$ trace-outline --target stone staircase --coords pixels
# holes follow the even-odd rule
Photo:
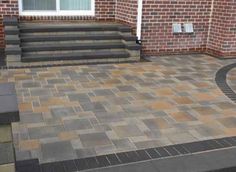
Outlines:
[[[112,23],[103,23],[95,22],[93,23],[55,23],[51,24],[47,23],[21,23],[14,27],[14,39],[13,41],[9,38],[5,41],[8,42],[6,49],[7,61],[13,59],[8,56],[18,56],[20,53],[21,59],[20,57],[21,62],[37,62],[54,61],[75,60],[80,62],[78,63],[96,63],[119,62],[123,62],[140,61],[140,45],[136,44],[136,37],[131,32],[131,28],[122,24]],[[13,29],[5,26],[5,34],[10,33],[10,29]],[[15,37],[19,35],[20,43]]]

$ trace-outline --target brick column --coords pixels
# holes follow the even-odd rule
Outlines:
[[[18,16],[18,0],[4,0],[0,1],[0,48],[4,48],[4,36],[3,21],[3,17],[6,16]]]

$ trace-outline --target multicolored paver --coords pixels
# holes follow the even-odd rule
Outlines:
[[[205,55],[188,55],[180,56],[149,57],[150,62],[123,64],[115,64],[71,66],[44,68],[34,68],[2,70],[0,74],[0,82],[15,82],[19,103],[21,122],[13,124],[13,131],[17,160],[37,158],[43,163],[73,159],[126,151],[169,145],[230,136],[236,136],[236,111],[235,104],[222,93],[215,83],[215,73],[222,67],[233,62],[233,60],[224,61]],[[234,78],[233,74],[230,78]]]

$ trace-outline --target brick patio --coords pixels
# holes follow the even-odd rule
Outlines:
[[[236,135],[236,111],[235,106],[220,90],[215,83],[215,73],[222,67],[235,61],[231,60],[224,61],[205,55],[190,55],[182,56],[149,57],[150,62],[124,64],[86,65],[82,66],[42,68],[35,68],[2,70],[0,74],[0,82],[16,82],[16,86],[19,103],[21,122],[13,124],[13,131],[17,160],[39,158],[40,163],[59,161],[80,158],[152,147],[162,146]],[[236,70],[232,70],[228,78],[229,80],[234,79]],[[232,81],[230,85],[235,88],[236,83]]]

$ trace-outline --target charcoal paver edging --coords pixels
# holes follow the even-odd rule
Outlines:
[[[225,66],[219,70],[218,71],[216,74],[216,75],[215,79],[216,83],[223,93],[230,99],[235,103],[236,103],[236,94],[228,84],[227,81],[227,76],[228,72],[234,68],[236,68],[236,63],[235,63]]]
[[[123,165],[136,162],[141,162],[149,160],[155,160],[174,157],[182,156],[204,152],[219,150],[227,148],[231,148],[236,146],[236,136],[234,137],[227,137],[225,138],[208,140],[189,143],[180,144],[168,146],[138,150],[118,153],[92,157],[56,162],[40,164],[38,160],[20,161],[16,162],[17,172],[23,172],[23,170],[29,171],[33,169],[37,171],[34,172],[50,172],[54,171],[67,172],[81,171],[91,169],[96,169],[104,167],[110,167],[118,165]]]

